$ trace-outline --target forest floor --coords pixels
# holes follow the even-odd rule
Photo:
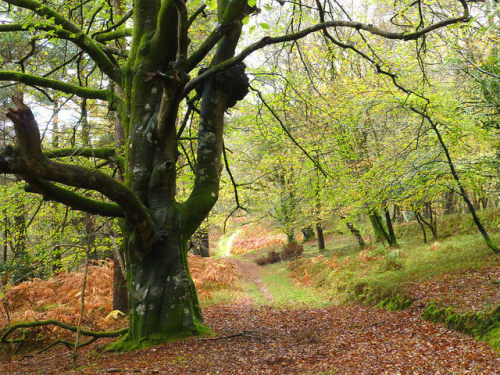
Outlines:
[[[94,344],[80,349],[77,367],[71,367],[71,354],[61,346],[37,355],[17,355],[0,363],[0,374],[89,374],[126,373],[155,374],[328,374],[497,374],[500,364],[498,353],[485,344],[463,334],[446,329],[443,325],[431,323],[422,319],[420,313],[411,309],[393,312],[357,304],[334,306],[322,295],[311,288],[297,285],[287,277],[282,264],[260,267],[254,263],[255,255],[244,255],[229,260],[238,271],[237,292],[225,303],[218,301],[216,296],[203,306],[206,323],[217,333],[217,337],[191,338],[129,353],[111,353],[104,350],[110,340],[103,339]]]

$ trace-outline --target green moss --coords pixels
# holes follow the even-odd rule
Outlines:
[[[426,308],[422,314],[423,318],[435,323],[444,323],[447,328],[455,330],[472,335],[478,340],[485,341],[496,350],[500,350],[500,305],[493,311],[489,312],[467,313],[459,313],[450,308],[441,307],[435,304],[431,304]]]
[[[483,335],[482,335],[480,339],[487,342],[489,345],[498,351],[500,351],[500,322],[498,321]]]
[[[383,308],[389,311],[398,311],[403,310],[407,308],[411,305],[413,301],[410,299],[402,295],[396,295],[396,296],[384,298],[378,303],[376,307],[379,308]]]
[[[108,351],[127,352],[158,345],[167,342],[180,340],[195,336],[215,336],[214,332],[206,325],[195,320],[193,328],[189,330],[169,333],[159,333],[150,335],[147,338],[136,340],[131,339],[128,333],[115,342],[109,345],[106,349]]]

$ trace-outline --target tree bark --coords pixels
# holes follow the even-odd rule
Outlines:
[[[349,222],[346,221],[346,225],[350,231],[355,237],[361,249],[362,249],[366,248],[366,243],[362,237],[359,230],[355,227],[353,223]]]
[[[373,211],[372,210],[369,214],[369,218],[372,225],[375,237],[375,242],[382,242],[385,240],[389,241],[388,240],[388,235],[385,231],[382,220],[380,216],[377,212]]]
[[[124,312],[128,312],[128,293],[125,279],[121,270],[119,266],[119,261],[117,258],[117,254],[114,254],[113,257],[114,266],[113,271],[113,309],[118,310]]]
[[[160,237],[154,244],[152,250],[142,259],[135,258],[127,267],[129,290],[129,331],[125,337],[112,345],[112,349],[129,350],[162,342],[172,338],[177,338],[205,333],[210,330],[202,324],[203,319],[195,287],[188,268],[187,253],[187,237],[179,230],[165,230]],[[130,245],[126,252],[130,254],[135,251]]]
[[[325,242],[323,230],[322,225],[321,223],[317,223],[316,226],[317,237],[318,245],[318,249],[320,250],[324,250],[325,248]]]
[[[454,205],[454,192],[451,190],[444,193],[445,197],[444,214],[451,214],[455,212]]]
[[[387,208],[386,206],[385,210],[386,226],[387,224],[389,242],[390,246],[396,247],[397,246],[398,246],[396,237],[394,231],[390,214]]]

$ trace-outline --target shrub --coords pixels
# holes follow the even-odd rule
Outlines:
[[[256,262],[259,265],[264,265],[269,264],[276,263],[280,261],[291,260],[295,259],[301,256],[303,252],[303,246],[298,244],[294,242],[292,242],[285,245],[282,251],[279,253],[274,250],[270,251],[264,256],[257,259]]]

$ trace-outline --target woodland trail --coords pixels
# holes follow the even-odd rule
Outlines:
[[[484,343],[478,342],[471,337],[446,329],[443,325],[435,324],[422,320],[418,312],[410,310],[392,312],[361,305],[330,306],[322,308],[292,307],[276,308],[272,303],[274,296],[262,278],[268,272],[248,260],[232,258],[245,283],[254,283],[272,306],[259,304],[251,296],[230,304],[216,304],[203,307],[206,323],[217,333],[217,337],[191,338],[129,353],[108,353],[103,350],[108,341],[104,340],[81,350],[77,369],[69,368],[71,361],[69,353],[62,348],[57,348],[33,357],[23,357],[0,365],[0,374],[117,374],[197,374],[201,375],[230,374],[295,374],[312,375],[347,374],[497,374],[500,367],[499,355]]]
[[[268,302],[272,303],[274,300],[273,296],[259,275],[260,275],[261,271],[260,269],[261,267],[254,263],[240,260],[234,258],[230,260],[235,266],[240,275],[243,282],[255,284],[260,292]]]

